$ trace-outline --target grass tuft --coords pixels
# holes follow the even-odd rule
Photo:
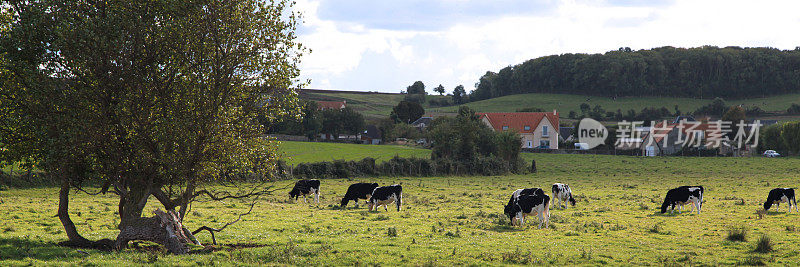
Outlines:
[[[773,243],[771,239],[768,235],[764,234],[759,238],[759,239],[756,244],[756,246],[754,250],[754,252],[763,253],[768,253],[774,250],[773,247]]]
[[[647,230],[651,233],[660,233],[664,230],[663,229],[661,225],[662,223],[659,223],[661,222],[655,224]]]
[[[394,227],[389,227],[387,230],[387,235],[390,237],[397,237],[397,229]]]
[[[728,230],[728,234],[726,238],[728,241],[741,242],[745,242],[746,240],[747,230],[743,227],[738,227],[736,228],[732,228]]]

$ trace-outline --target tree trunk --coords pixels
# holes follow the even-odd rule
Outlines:
[[[63,178],[59,196],[59,204],[57,216],[61,222],[68,237],[68,241],[60,242],[59,245],[71,247],[90,248],[105,250],[111,250],[114,242],[108,239],[104,239],[97,241],[91,241],[81,236],[78,232],[68,213],[69,209],[69,191],[71,187],[69,179]]]
[[[189,251],[187,244],[194,243],[193,238],[186,235],[187,231],[185,231],[176,212],[172,211],[165,212],[158,209],[154,211],[155,216],[147,218],[140,218],[129,220],[121,230],[117,238],[116,246],[119,250],[124,247],[128,241],[135,240],[142,240],[155,242],[163,245],[170,253],[177,254],[185,254]]]

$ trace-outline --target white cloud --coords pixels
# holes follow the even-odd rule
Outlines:
[[[705,45],[728,46],[768,46],[788,50],[800,45],[800,35],[794,34],[795,29],[800,28],[800,1],[716,1],[682,0],[654,5],[634,5],[616,4],[612,1],[585,1],[565,0],[548,3],[547,12],[514,12],[504,15],[494,10],[491,16],[442,16],[458,21],[446,21],[446,27],[432,27],[421,29],[418,24],[404,28],[409,19],[400,20],[397,25],[391,25],[392,16],[376,22],[375,15],[363,24],[357,18],[342,20],[325,20],[319,13],[320,1],[300,0],[295,8],[304,12],[305,20],[299,41],[313,50],[302,62],[302,77],[312,79],[311,88],[371,91],[376,90],[397,92],[417,80],[422,80],[430,90],[440,83],[450,90],[460,83],[470,90],[484,72],[523,62],[528,59],[554,54],[571,53],[600,53],[626,46],[635,49],[646,49],[663,46],[692,47]],[[474,1],[448,1],[440,6],[459,4],[461,10],[469,10]],[[354,83],[359,79],[370,79],[370,77],[392,77],[388,79]],[[402,14],[414,13],[414,10],[403,10]],[[369,28],[377,23],[385,27]],[[344,17],[346,13],[331,17]]]

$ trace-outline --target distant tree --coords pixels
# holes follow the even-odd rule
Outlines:
[[[426,101],[426,95],[424,94],[406,94],[403,100],[405,101],[418,103],[420,104],[424,104]]]
[[[568,115],[568,118],[572,119],[576,119],[577,116],[575,111],[573,110],[571,110]]]
[[[674,115],[676,116],[680,116],[681,114],[681,110],[680,112],[679,107],[678,105],[674,105],[674,113],[675,111]]]
[[[473,121],[478,121],[480,118],[475,110],[474,110],[467,106],[461,106],[458,111],[458,115],[457,116],[461,118],[466,118]]]
[[[411,85],[406,88],[407,95],[408,94],[426,94],[425,87],[424,83],[421,81],[416,81]]]
[[[733,131],[727,133],[728,138],[733,139],[736,134],[736,129],[738,129],[737,124],[743,122],[746,118],[746,114],[745,109],[739,106],[732,106],[722,115],[721,120],[723,121],[730,122],[731,129],[733,129]]]
[[[742,98],[800,92],[800,73],[795,71],[800,60],[800,50],[780,50],[772,48],[749,48],[704,46],[695,48],[662,47],[635,51],[627,46],[600,54],[563,54],[534,58],[512,66],[505,66],[497,71],[487,71],[478,79],[475,89],[469,96],[472,101],[525,93],[552,93],[594,95],[613,97],[626,96],[670,96],[704,98],[715,97]],[[723,111],[713,116],[720,116]]]
[[[453,104],[458,105],[458,104],[462,104],[465,102],[466,92],[463,85],[459,85],[454,88],[452,96]]]
[[[590,111],[591,108],[589,104],[585,103],[582,103],[580,106],[580,108],[582,115],[587,116]]]
[[[435,88],[434,87],[434,91],[440,94],[441,95],[443,95],[445,93],[445,89],[443,85],[440,84],[440,85]]]
[[[347,134],[351,135],[355,135],[361,133],[365,128],[365,120],[362,114],[361,114],[350,107],[346,107],[339,110],[340,113],[339,118],[341,121],[341,132]]]
[[[800,121],[796,121],[792,122],[788,122],[783,124],[781,128],[781,137],[786,147],[791,153],[797,155],[800,151]]]
[[[739,106],[732,106],[722,115],[721,120],[726,121],[732,122],[731,126],[735,126],[735,124],[745,120],[746,118],[746,114],[744,108],[743,108]]]
[[[787,110],[787,114],[794,115],[800,114],[800,105],[793,103]]]
[[[775,124],[764,128],[760,130],[759,143],[760,151],[769,150],[774,150],[779,151],[782,153],[786,153],[786,146],[781,136],[782,124]]]
[[[326,109],[322,111],[322,127],[321,132],[326,134],[330,134],[336,139],[338,139],[339,134],[342,133],[343,126],[343,122],[340,116],[341,112],[337,109]]]
[[[728,108],[725,102],[722,98],[717,97],[710,103],[697,109],[693,114],[696,115],[704,115],[721,117],[728,109]]]
[[[322,122],[323,120],[322,115],[318,108],[318,105],[316,101],[306,101],[303,107],[303,118],[302,123],[304,135],[310,139],[314,140],[322,130]]]
[[[322,128],[320,132],[333,135],[335,139],[341,134],[345,134],[354,135],[359,133],[365,129],[365,121],[363,115],[362,115],[350,107],[346,107],[342,109],[325,109],[322,113]]]
[[[521,108],[516,110],[516,112],[543,112],[545,111],[541,108],[533,107],[529,107],[525,108]]]
[[[399,123],[404,123],[408,124],[420,118],[425,112],[423,107],[419,103],[408,101],[401,101],[398,105],[394,107],[390,115],[390,118]]]

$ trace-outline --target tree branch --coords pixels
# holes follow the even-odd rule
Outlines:
[[[227,227],[236,223],[241,220],[242,217],[250,214],[252,211],[258,199],[258,197],[257,197],[251,202],[249,210],[245,213],[239,214],[237,219],[233,221],[227,223],[221,227],[216,229],[215,228],[211,228],[207,226],[202,226],[196,230],[192,232],[192,235],[195,235],[204,230],[208,231],[211,235],[212,239],[212,244],[217,245],[217,243],[215,237],[215,232],[221,232]]]

